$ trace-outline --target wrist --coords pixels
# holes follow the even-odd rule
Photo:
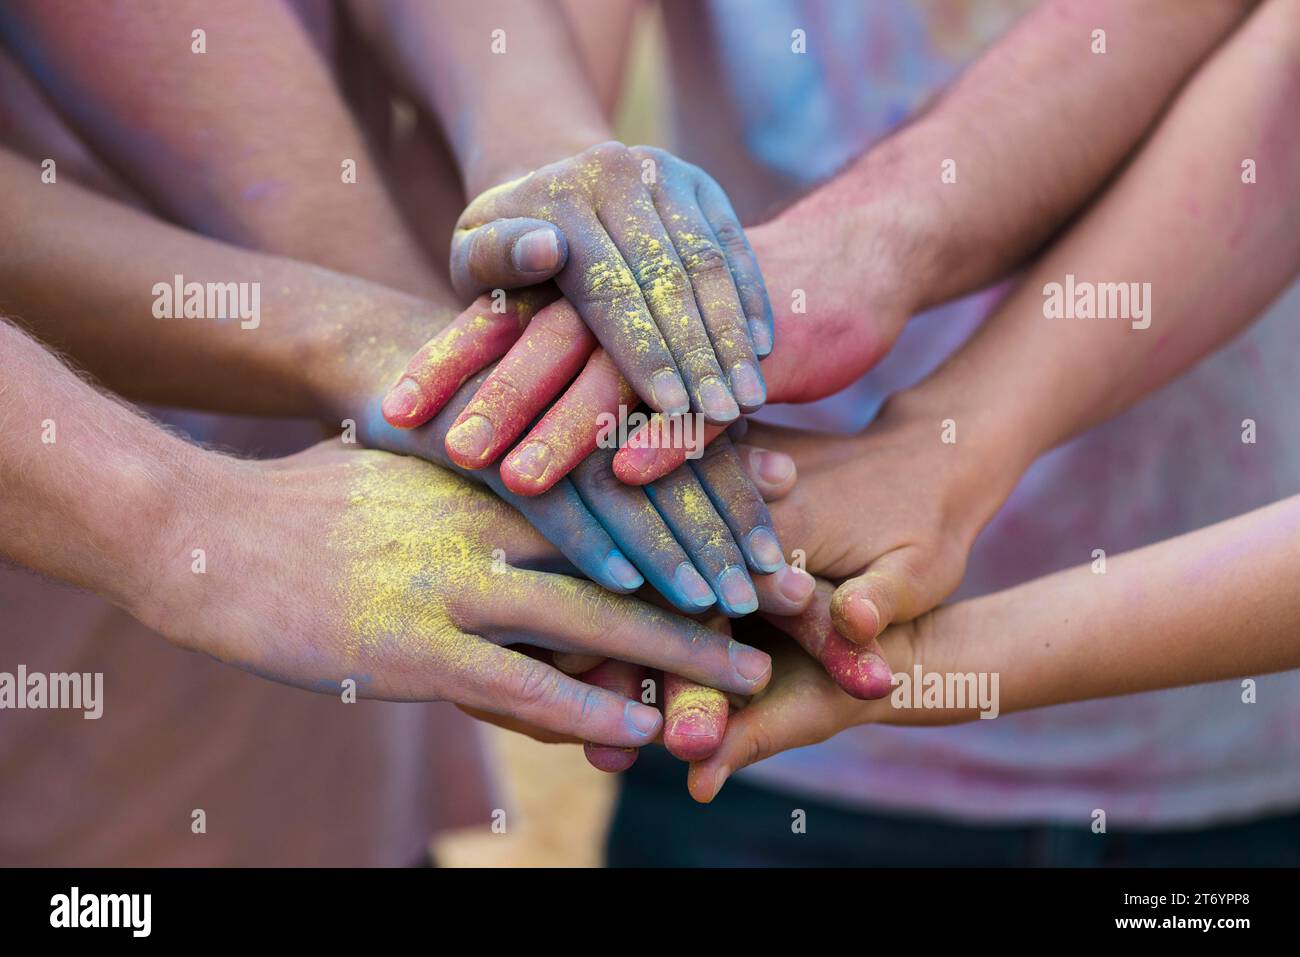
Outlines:
[[[178,617],[183,610],[187,616],[195,598],[195,582],[202,577],[213,545],[203,535],[218,502],[230,499],[223,480],[226,471],[245,466],[241,461],[203,450],[168,435],[169,446],[147,462],[118,462],[111,468],[121,481],[118,516],[127,515],[130,526],[141,530],[128,551],[124,593],[115,600],[141,622],[172,640],[178,636]]]
[[[777,216],[773,223],[789,240],[809,250],[804,259],[822,266],[834,264],[837,276],[852,277],[831,286],[841,289],[844,308],[859,307],[864,289],[872,309],[909,317],[933,304],[930,290],[939,277],[946,236],[933,185],[920,183],[906,161],[905,147],[890,138],[863,155],[848,170],[800,199]]]
[[[900,252],[911,243],[901,237],[906,224],[891,218],[887,209],[845,209],[844,205],[810,197],[771,221],[746,230],[773,306],[775,349],[762,365],[770,402],[808,402],[845,388],[871,368],[889,351],[912,313],[912,290],[921,284]]]
[[[368,284],[340,290],[334,306],[347,321],[339,322],[312,317],[301,323],[296,334],[297,369],[305,390],[312,398],[313,414],[331,428],[338,426],[340,417],[355,416],[362,403],[379,398],[394,383],[415,352],[457,316],[457,309]]]
[[[988,416],[946,396],[929,393],[924,382],[916,388],[896,393],[887,400],[875,422],[862,434],[865,442],[887,436],[899,446],[914,450],[920,473],[931,476],[939,492],[935,504],[950,543],[965,554],[972,546],[976,537],[1002,506],[1033,459],[1000,416]]]

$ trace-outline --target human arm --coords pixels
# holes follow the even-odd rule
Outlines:
[[[0,557],[107,597],[173,642],[273,679],[323,692],[341,693],[345,679],[356,680],[358,694],[397,700],[453,700],[610,745],[638,744],[654,736],[661,722],[653,709],[566,677],[544,662],[504,647],[522,640],[552,651],[604,654],[665,668],[731,691],[758,689],[768,677],[767,657],[689,621],[559,573],[565,566],[515,512],[486,492],[416,459],[325,444],[283,460],[243,461],[195,448],[86,384],[11,324],[0,322],[0,426]]]
[[[756,361],[771,349],[770,309],[751,253],[726,196],[707,174],[663,151],[615,143],[559,5],[545,2],[490,2],[471,5],[403,2],[354,5],[364,28],[418,103],[439,118],[455,152],[471,201],[456,229],[451,258],[452,280],[462,295],[535,283],[552,275],[639,396],[654,408],[679,413],[692,409],[723,425],[764,400]]]
[[[719,749],[691,768],[688,787],[697,800],[710,801],[734,771],[788,749],[817,743],[849,727],[869,723],[920,725],[953,723],[1065,703],[1300,668],[1300,593],[1292,584],[1300,574],[1300,496],[1110,559],[1104,575],[1085,564],[1005,590],[936,609],[913,621],[892,625],[879,638],[881,653],[897,677],[896,694],[869,701],[856,700],[843,693],[810,658],[782,637],[772,644],[774,674],[767,688],[731,717]],[[976,677],[985,699],[944,700],[939,707],[917,709],[910,690],[919,675]],[[801,618],[820,614],[830,600],[828,587]]]
[[[84,5],[73,0],[19,1],[0,9],[0,28],[14,51],[76,131],[109,166],[174,221],[237,244],[313,262],[425,296],[446,287],[411,238],[384,185],[383,173],[349,112],[325,64],[289,4],[240,0],[216,6],[192,0]],[[194,30],[204,30],[204,52],[195,52]],[[344,161],[355,163],[354,182],[345,181]]]

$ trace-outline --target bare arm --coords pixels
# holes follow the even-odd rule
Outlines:
[[[771,685],[730,720],[720,749],[690,769],[689,788],[698,801],[710,801],[734,771],[787,749],[815,744],[849,727],[869,723],[917,725],[955,723],[1051,705],[1300,668],[1300,591],[1292,585],[1300,574],[1300,500],[1298,496],[1188,534],[1112,558],[1105,574],[1095,574],[1090,566],[1074,568],[1000,592],[937,609],[915,621],[890,627],[880,638],[879,652],[896,676],[894,693],[867,702],[855,700],[836,687],[812,658],[788,646],[775,654]],[[910,689],[916,681],[919,675],[960,676],[972,693],[964,702],[944,700],[939,707],[916,708]],[[805,618],[823,615],[830,588],[824,588]]]
[[[441,469],[412,458],[325,444],[283,460],[246,463],[194,448],[87,386],[16,328],[0,320],[0,557],[103,594],[175,643],[289,684],[336,694],[350,677],[362,695],[400,700],[451,700],[608,745],[627,747],[652,741],[662,722],[655,709],[560,673],[545,663],[507,648],[519,633],[552,650],[617,657],[671,670],[734,693],[759,689],[771,670],[766,656],[683,618],[561,575],[530,571],[499,560],[531,565],[553,561],[555,555],[509,506]]]
[[[763,367],[773,401],[805,401],[843,388],[881,358],[911,315],[999,280],[1051,237],[1114,173],[1195,68],[1229,35],[1254,5],[1253,0],[1161,0],[1137,5],[1121,0],[1046,0],[968,68],[933,107],[878,145],[833,180],[773,220],[748,230],[776,309],[780,348]],[[1106,30],[1106,53],[1092,53],[1092,30]],[[791,313],[792,292],[804,290],[808,313]],[[944,182],[945,163],[951,159],[955,182]]]
[[[180,223],[240,245],[310,261],[420,294],[437,293],[444,285],[408,233],[383,184],[382,173],[335,86],[326,65],[287,4],[240,0],[215,6],[194,0],[95,4],[92,10],[75,0],[19,1],[0,9],[0,29],[80,135],[141,193]],[[355,182],[344,181],[346,160],[355,163]],[[194,30],[203,30],[203,52],[195,52]]]

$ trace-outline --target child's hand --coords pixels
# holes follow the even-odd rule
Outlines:
[[[722,425],[762,405],[766,397],[758,362],[772,347],[772,313],[757,263],[726,195],[706,173],[662,150],[611,143],[596,145],[575,157],[542,168],[518,180],[490,189],[470,203],[457,225],[451,260],[452,281],[463,295],[539,282],[551,275],[638,395],[655,410],[677,415],[693,410]]]

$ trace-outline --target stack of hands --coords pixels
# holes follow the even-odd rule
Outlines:
[[[5,557],[109,596],[174,642],[288,683],[329,692],[351,678],[367,696],[444,701],[548,740],[582,741],[594,766],[619,771],[654,741],[691,764],[691,794],[707,802],[738,767],[863,722],[964,721],[978,710],[891,708],[894,672],[1004,672],[1001,711],[1287,665],[1279,645],[1249,661],[1192,638],[1260,594],[1239,587],[1208,614],[1089,597],[1086,567],[1000,594],[939,608],[960,582],[972,543],[1036,457],[1157,389],[1248,323],[1297,271],[1297,137],[1272,126],[1275,177],[1244,192],[1231,175],[1197,189],[1200,206],[1252,219],[1230,252],[1254,270],[1230,288],[1213,280],[1228,252],[1201,232],[1170,248],[1170,211],[1184,208],[1183,157],[1231,170],[1256,149],[1272,100],[1234,97],[1258,46],[1296,51],[1300,38],[1274,2],[1240,26],[1251,4],[1226,4],[1128,46],[1086,77],[1058,68],[1091,22],[1069,4],[1044,3],[1037,30],[1014,31],[961,78],[939,104],[792,207],[746,232],[716,181],[664,150],[606,142],[600,111],[548,87],[549,102],[567,102],[567,147],[473,127],[500,86],[527,100],[528,82],[459,62],[434,82],[404,56],[475,26],[468,11],[441,31],[432,4],[355,5],[363,28],[451,139],[471,200],[450,235],[450,289],[402,220],[360,133],[299,30],[275,4],[250,6],[252,56],[298,62],[297,82],[268,91],[239,72],[203,77],[211,61],[185,60],[204,96],[201,149],[178,120],[141,151],[123,131],[138,99],[187,96],[154,80],[170,53],[150,18],[113,64],[85,69],[75,29],[53,29],[62,1],[14,4],[4,21],[20,50],[60,78],[48,91],[112,172],[87,162],[53,187],[19,188],[0,209],[0,225],[36,253],[0,256],[4,311],[126,398],[228,412],[317,418],[332,437],[286,460],[242,461],[183,443],[90,388],[14,327],[0,322],[8,419],[61,422],[56,455],[25,427],[0,438]],[[912,315],[1005,278],[1020,267],[1026,274],[954,360],[890,399],[868,429],[845,437],[750,425],[743,418],[769,402],[806,402],[840,391],[884,357]],[[1127,326],[1045,323],[1041,288],[1067,274],[1147,276],[1163,293],[1159,337]],[[261,285],[260,324],[160,321],[145,293],[175,275],[200,284],[248,279]],[[1119,666],[1096,646],[1099,630],[1120,640],[1155,612],[1185,646],[1161,644]],[[354,182],[298,174],[334,154],[362,158]],[[36,184],[37,164],[0,151],[0,178]],[[1277,519],[1264,514],[1205,534],[1220,544]],[[0,69],[15,116],[40,99]],[[1293,82],[1281,55],[1254,78],[1275,91]],[[962,188],[941,185],[937,156],[961,156]],[[452,180],[418,152],[421,185]],[[1157,550],[1144,567],[1176,573],[1175,561]],[[1088,625],[1057,611],[1088,602]],[[247,201],[264,178],[273,202]],[[1022,638],[1052,628],[1052,648]],[[1165,29],[1135,16],[1130,31]],[[448,119],[464,106],[468,133]]]

